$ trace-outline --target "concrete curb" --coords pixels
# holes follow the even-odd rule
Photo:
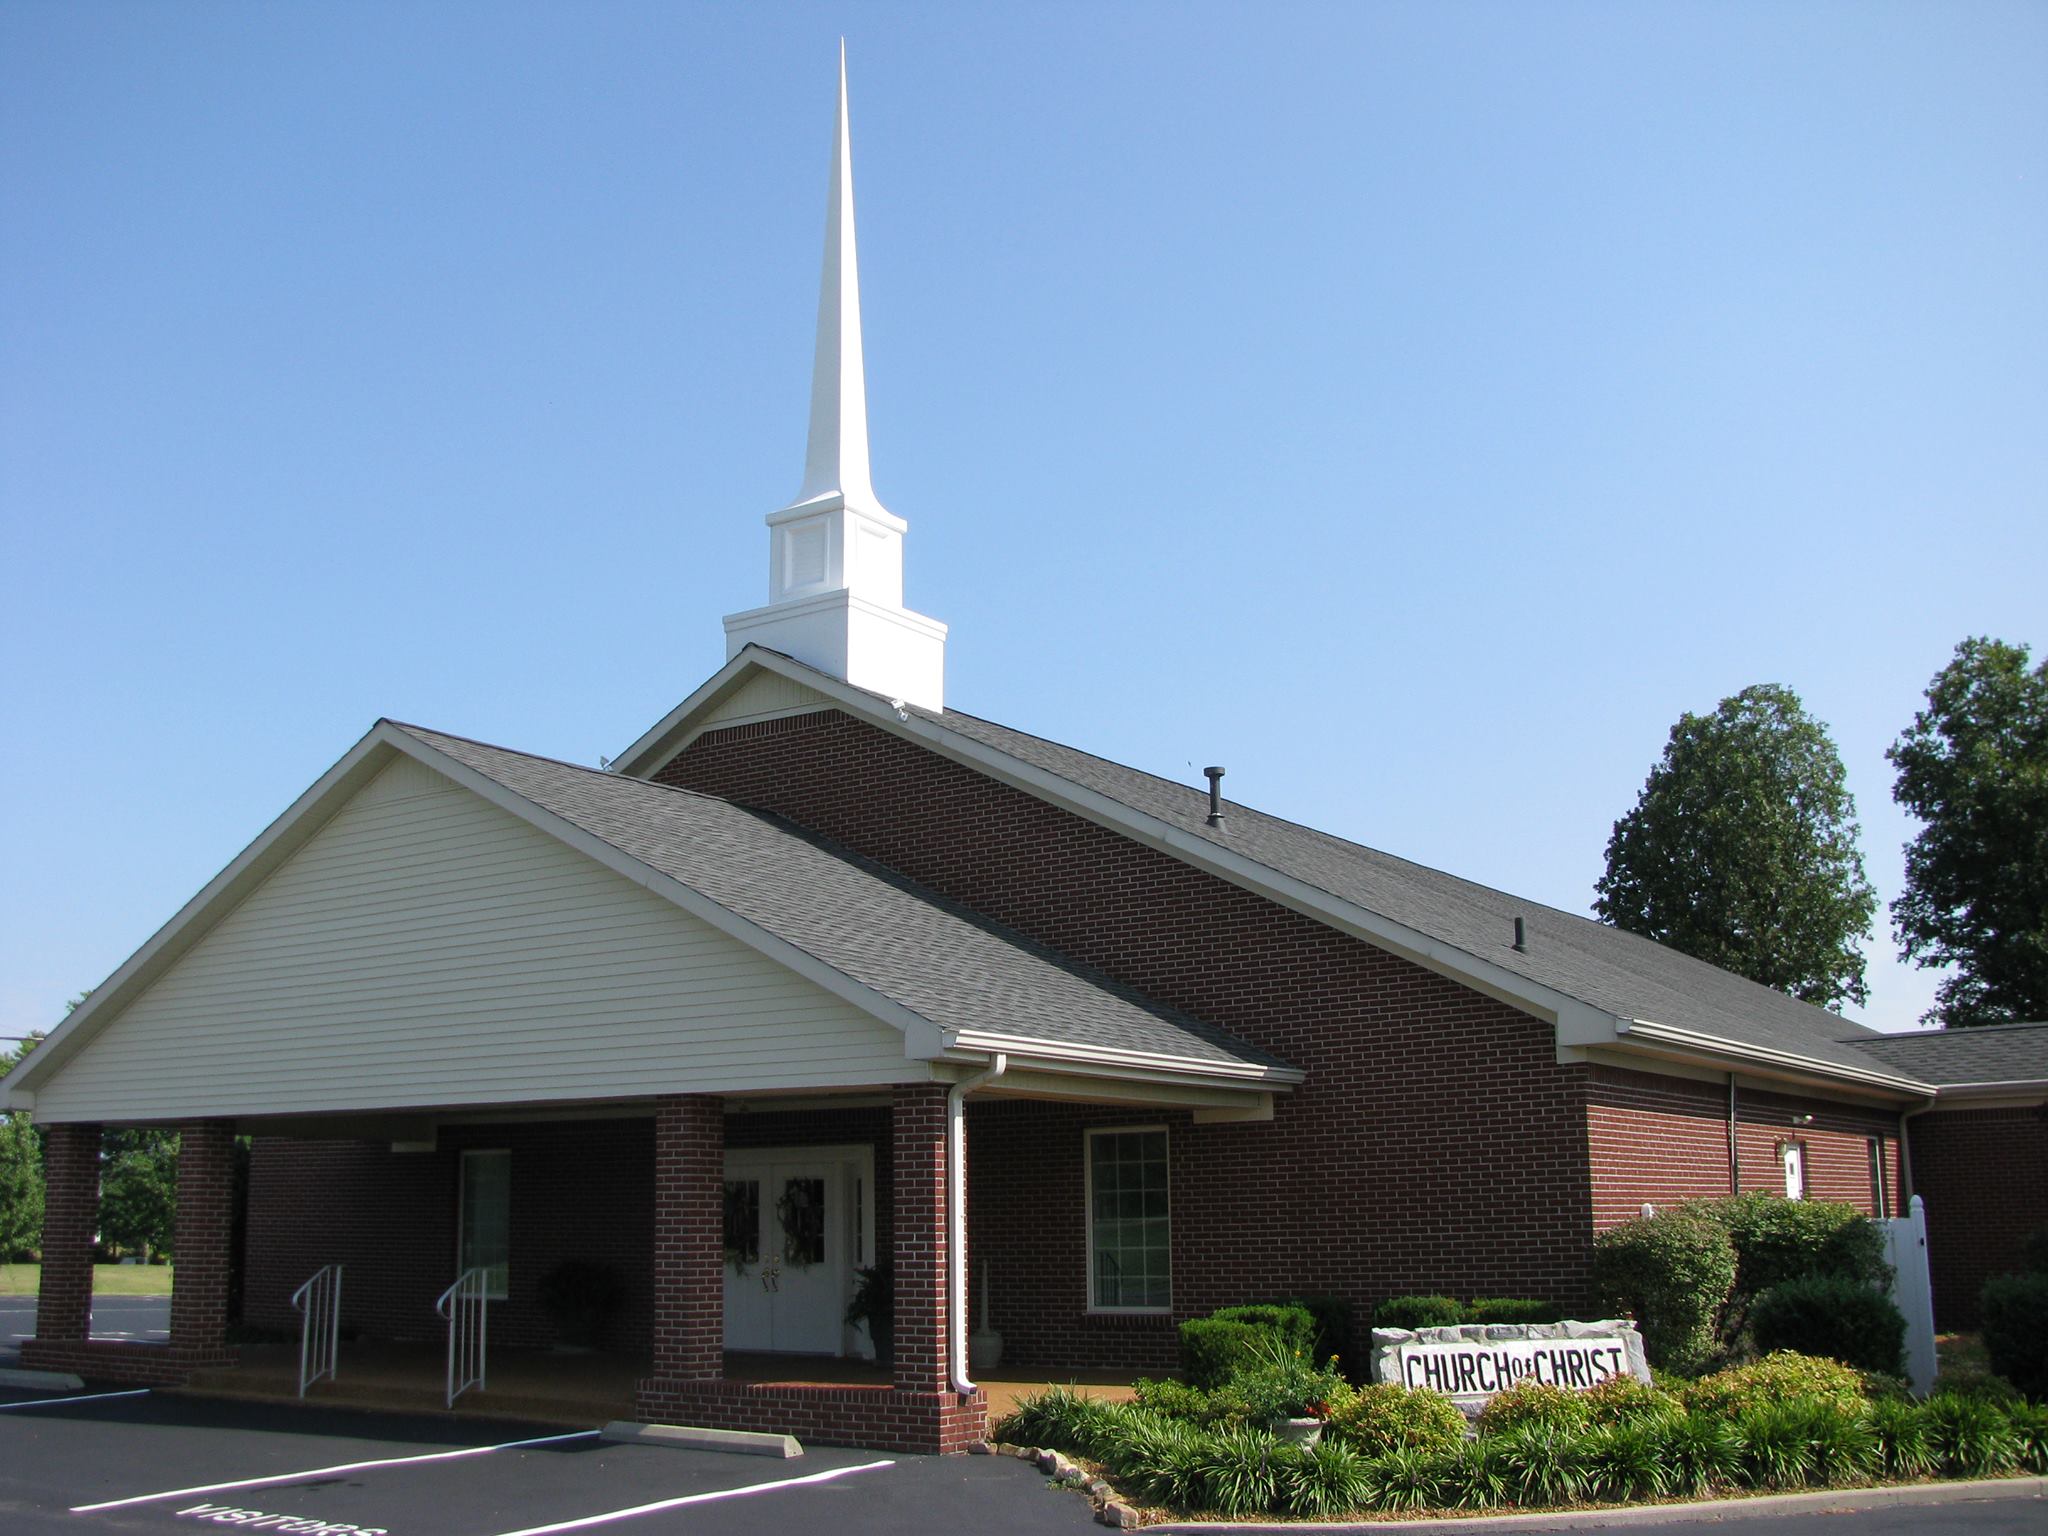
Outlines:
[[[803,1456],[803,1450],[796,1438],[789,1435],[622,1421],[612,1421],[599,1432],[605,1442],[667,1446],[671,1448],[755,1455],[786,1459]]]
[[[19,1368],[0,1369],[0,1387],[11,1387],[36,1390],[82,1391],[83,1379],[74,1374]]]
[[[2048,1499],[2048,1476],[2018,1477],[1843,1489],[1577,1511],[1539,1511],[1492,1516],[1465,1516],[1361,1522],[1164,1522],[1145,1529],[1196,1536],[1220,1536],[1234,1532],[1353,1532],[1368,1536],[1390,1531],[1429,1531],[1443,1536],[1509,1531],[1521,1526],[1589,1530],[1620,1526],[1654,1526],[1741,1514],[1763,1515],[1804,1512],[1842,1512],[1900,1505],[1931,1505],[1987,1498]]]

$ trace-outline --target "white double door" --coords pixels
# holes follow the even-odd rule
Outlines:
[[[727,1350],[839,1355],[866,1343],[865,1334],[843,1323],[857,1265],[872,1263],[872,1151],[864,1148],[795,1148],[731,1151],[726,1155],[724,1197],[724,1331]]]

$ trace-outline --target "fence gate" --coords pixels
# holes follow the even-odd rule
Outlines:
[[[1916,1395],[1926,1397],[1932,1389],[1936,1371],[1931,1279],[1929,1274],[1924,1203],[1917,1194],[1911,1198],[1906,1217],[1880,1219],[1877,1224],[1884,1236],[1886,1260],[1893,1269],[1892,1297],[1906,1320],[1906,1374]]]

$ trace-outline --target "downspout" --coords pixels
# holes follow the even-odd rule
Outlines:
[[[1728,1074],[1727,1089],[1727,1152],[1729,1168],[1729,1190],[1731,1197],[1740,1194],[1739,1148],[1737,1098],[1737,1075],[1732,1071]]]
[[[1914,1180],[1907,1122],[1936,1108],[1938,1100],[1931,1098],[1926,1104],[1901,1112],[1899,1119],[1899,1143],[1902,1189],[1897,1202],[1901,1212],[1909,1215],[1911,1198],[1917,1193]]]
[[[1007,1068],[1007,1054],[995,1052],[987,1068],[956,1083],[948,1093],[948,1269],[949,1345],[952,1389],[965,1396],[978,1389],[968,1375],[965,1156],[964,1098],[968,1093],[1002,1076]]]

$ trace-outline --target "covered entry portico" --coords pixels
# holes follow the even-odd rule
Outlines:
[[[617,1268],[652,1365],[636,1394],[642,1416],[929,1451],[958,1449],[981,1434],[986,1413],[964,1358],[965,1099],[991,1096],[1154,1107],[1207,1118],[1262,1119],[1299,1072],[1084,972],[788,825],[729,802],[382,722],[62,1025],[6,1082],[8,1102],[51,1128],[42,1323],[24,1358],[105,1378],[169,1382],[226,1363],[232,1137],[253,1135],[247,1248],[249,1319],[288,1327],[283,1301],[322,1264],[345,1263],[344,1313],[373,1335],[432,1338],[432,1304],[489,1223],[463,1220],[463,1155],[511,1145],[510,1287],[491,1307],[501,1338],[546,1344],[529,1289],[550,1264],[583,1253]],[[894,1346],[888,1386],[796,1388],[726,1380],[727,1159],[778,1147],[759,1195],[784,1245],[785,1322],[771,1306],[768,1341],[857,1353],[863,1339],[842,1325],[844,1288],[857,1262],[885,1253],[893,1264]],[[171,1344],[110,1348],[86,1339],[100,1124],[177,1124],[183,1133]],[[813,1191],[842,1201],[838,1219],[800,1211]]]

